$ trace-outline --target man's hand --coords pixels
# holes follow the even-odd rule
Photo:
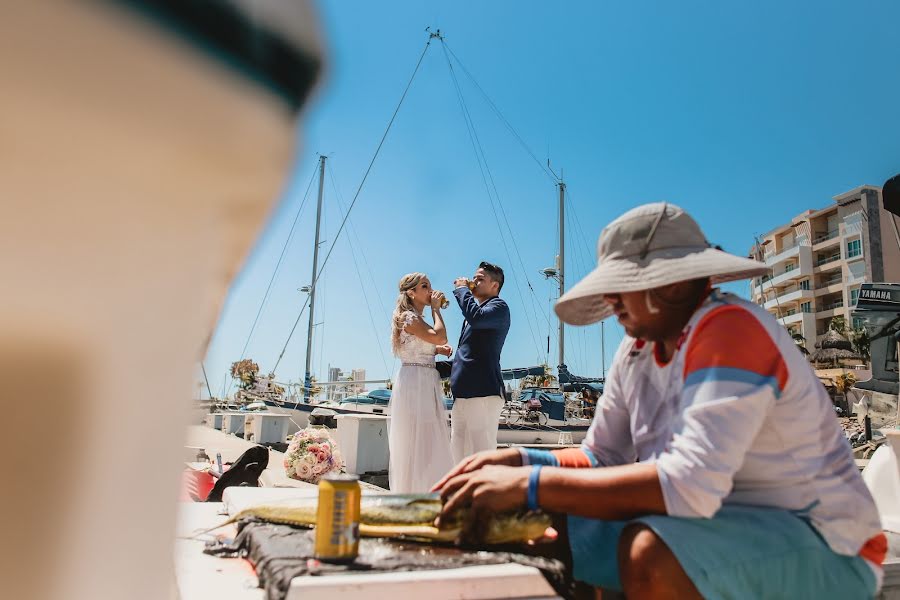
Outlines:
[[[453,351],[451,345],[440,345],[435,347],[435,353],[437,354],[444,355],[450,357]]]
[[[520,452],[514,448],[509,448],[501,450],[493,450],[483,451],[469,456],[465,458],[432,487],[431,491],[434,492],[442,489],[448,481],[459,475],[478,470],[486,466],[493,465],[518,466],[522,465]]]
[[[454,288],[464,287],[468,287],[468,278],[464,277],[459,277],[454,280]]]
[[[473,523],[479,523],[485,515],[516,509],[526,504],[528,481],[531,469],[527,467],[515,467],[495,465],[488,465],[478,470],[458,475],[449,480],[442,488],[441,495],[444,502],[440,518],[445,518],[461,508],[470,507],[469,521]]]

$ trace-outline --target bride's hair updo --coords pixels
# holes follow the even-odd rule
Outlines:
[[[402,318],[402,314],[407,311],[411,311],[416,312],[412,299],[411,293],[427,276],[423,273],[414,272],[406,275],[401,278],[398,285],[399,291],[395,309],[392,316],[392,333],[391,338],[393,354],[397,357],[399,350],[400,332],[404,325]]]

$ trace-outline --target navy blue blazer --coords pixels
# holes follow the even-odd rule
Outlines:
[[[450,379],[451,389],[455,398],[467,398],[497,395],[503,396],[504,390],[500,366],[500,355],[510,327],[510,313],[508,305],[499,297],[491,298],[480,306],[467,287],[460,287],[453,291],[465,319],[452,364]]]

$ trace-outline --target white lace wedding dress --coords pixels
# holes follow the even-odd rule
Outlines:
[[[453,466],[448,425],[439,376],[435,368],[435,346],[401,329],[399,336],[399,358],[403,361],[395,379],[389,407],[390,421],[388,430],[390,454],[389,479],[390,490],[394,493],[425,493]],[[402,314],[404,326],[421,317],[411,310]]]

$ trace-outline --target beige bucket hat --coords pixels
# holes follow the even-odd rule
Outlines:
[[[764,263],[733,255],[712,247],[694,219],[680,207],[667,203],[651,203],[634,208],[615,220],[603,230],[598,241],[598,264],[596,268],[561,297],[555,305],[555,312],[563,322],[574,325],[585,325],[597,322],[611,315],[613,310],[603,299],[603,294],[642,291],[682,281],[709,277],[714,284],[766,274],[769,270]]]

